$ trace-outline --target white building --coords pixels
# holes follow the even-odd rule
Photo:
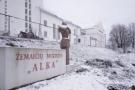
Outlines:
[[[7,14],[5,15],[10,15],[11,17],[8,17],[0,15],[0,31],[3,32],[10,32],[11,37],[12,36],[17,36],[21,30],[22,31],[29,32],[27,31],[31,30],[37,35],[40,37],[44,38],[45,40],[54,41],[59,41],[61,36],[59,34],[57,29],[60,24],[61,26],[62,21],[65,21],[65,20],[59,17],[54,14],[47,11],[43,9],[43,0],[1,0],[0,3],[0,13]],[[66,21],[68,25],[71,30],[71,43],[75,43],[75,41],[77,37],[78,36],[76,32],[79,32],[81,28],[81,27],[78,26],[72,23],[73,22]],[[13,15],[15,17],[12,17]]]
[[[61,38],[61,34],[58,31],[58,26],[61,25],[62,21],[65,21],[70,29],[71,29],[71,37],[70,35],[71,40],[71,44],[80,44],[84,46],[88,46],[103,47],[105,46],[105,37],[103,28],[101,24],[95,25],[94,27],[86,29],[81,29],[81,27],[69,21],[63,19],[52,13],[48,11],[43,9],[43,0],[0,0],[0,13],[7,15],[11,15],[9,16],[5,16],[0,14],[0,34],[9,32],[8,33],[12,36],[17,36],[20,32],[21,31],[27,32],[30,30],[31,30],[38,36],[44,39],[44,40],[53,41],[57,41],[59,42]]]
[[[40,23],[42,24],[40,27],[39,32],[39,36],[43,38],[45,39],[43,40],[47,40],[52,41],[53,40],[54,41],[58,41],[60,38],[60,34],[59,34],[57,29],[59,24],[60,26],[61,24],[63,20],[64,19],[62,19],[59,17],[55,15],[54,14],[40,8],[39,8],[41,15],[41,19]]]
[[[77,32],[80,32],[81,28],[81,27],[77,25],[72,23],[72,22],[65,20],[50,12],[46,10],[40,8],[41,18],[41,24],[42,24],[40,29],[39,30],[39,36],[40,36],[46,40],[53,41],[51,40],[56,41],[60,41],[61,37],[61,35],[58,31],[58,27],[62,24],[63,21],[67,23],[67,25],[71,30],[71,37],[70,35],[71,40],[71,44],[77,43],[76,42],[77,36],[81,35]]]
[[[81,37],[80,41],[81,43],[80,44],[84,46],[99,47],[105,47],[106,39],[105,32],[101,23],[98,23],[98,24],[94,26],[91,28],[83,29],[81,32]]]
[[[13,16],[15,17],[10,17],[10,20],[9,17],[4,16],[0,15],[0,23],[3,23],[4,21],[4,24],[0,24],[0,31],[4,31],[5,32],[10,31],[10,35],[12,36],[16,36],[20,31],[26,31],[26,32],[30,30],[31,29],[33,29],[33,31],[35,34],[38,28],[39,30],[39,26],[37,25],[33,25],[32,26],[31,21],[39,23],[40,20],[39,15],[40,17],[39,7],[40,7],[44,6],[42,4],[42,0],[0,0],[0,13],[1,13]],[[16,17],[18,18],[13,18]]]
[[[78,41],[80,35],[81,35],[80,31],[81,33],[81,27],[71,22],[67,21],[67,23],[71,30],[71,38],[70,36],[71,40],[71,44],[78,44]]]

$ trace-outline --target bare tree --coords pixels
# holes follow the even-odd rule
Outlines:
[[[130,30],[131,42],[132,48],[135,48],[135,23],[131,23],[131,25],[130,23],[128,29]]]
[[[126,48],[130,45],[130,39],[129,35],[130,37],[129,32],[126,26],[122,24],[117,24],[119,25],[114,25],[113,24],[112,29],[110,33],[110,42],[112,43],[113,47],[120,48],[122,48],[124,53],[126,52]]]

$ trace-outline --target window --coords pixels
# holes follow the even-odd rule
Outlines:
[[[74,35],[76,35],[76,29],[74,29]]]
[[[5,7],[7,7],[7,3],[5,3]]]
[[[28,28],[28,23],[26,21],[25,23],[25,31],[27,32],[28,31],[27,26]]]
[[[25,2],[25,8],[27,8],[27,2]]]
[[[47,37],[47,31],[44,31],[44,37]]]
[[[31,0],[29,0],[29,9],[31,9]]]
[[[6,5],[7,4],[7,0],[5,0]]]
[[[32,24],[30,22],[29,27],[29,29],[32,30]]]
[[[25,14],[29,13],[28,12],[26,8],[25,10]]]
[[[31,22],[31,17],[29,17],[29,21]]]
[[[53,24],[53,39],[56,39],[56,26],[57,25]]]
[[[31,28],[31,24],[29,24],[29,28]]]
[[[82,42],[80,41],[82,40],[78,39],[78,43]]]
[[[47,26],[47,20],[44,20],[44,26]]]
[[[29,9],[31,9],[31,4],[29,4]]]
[[[7,1],[5,1],[5,14],[7,14]]]
[[[57,29],[58,41],[60,38],[60,33]],[[59,27],[59,26],[60,25],[56,26]]]
[[[25,17],[25,21],[29,20],[28,19],[26,15]]]
[[[27,28],[28,27],[28,23],[25,23],[25,27]]]
[[[31,15],[31,9],[29,12],[29,15]]]

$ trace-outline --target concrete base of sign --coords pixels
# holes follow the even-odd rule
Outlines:
[[[42,80],[53,77],[59,75],[64,74],[66,71],[66,57],[65,50],[56,50],[40,49],[36,49],[20,48],[16,48],[0,47],[0,90],[6,90],[20,86],[31,83],[41,80]]]

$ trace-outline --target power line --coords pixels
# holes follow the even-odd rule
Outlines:
[[[36,24],[41,25],[45,27],[59,29],[51,26],[49,26],[36,22],[32,21],[28,21],[24,19],[17,17],[6,14],[0,13],[0,14],[5,16],[10,17],[24,21],[29,22]]]

